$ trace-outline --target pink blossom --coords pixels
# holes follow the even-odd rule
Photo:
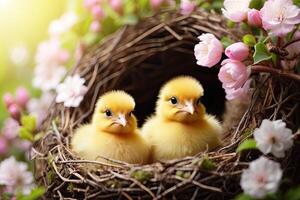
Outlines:
[[[221,60],[223,49],[222,43],[212,34],[208,33],[207,34],[203,34],[197,38],[201,39],[200,40],[200,43],[196,44],[194,50],[194,54],[197,60],[197,64],[201,66],[207,67],[211,67],[215,65]]]
[[[189,0],[181,0],[180,6],[181,12],[181,14],[185,15],[189,15],[195,10],[196,6],[195,2],[193,2]]]
[[[28,89],[26,89],[22,87],[21,87],[17,89],[16,94],[16,101],[21,107],[25,107],[30,98],[29,94],[27,90]]]
[[[15,120],[11,118],[7,118],[9,119],[5,120],[3,129],[2,130],[3,135],[6,139],[11,140],[15,139],[16,138],[17,138],[19,131],[20,126],[18,122]]]
[[[229,19],[234,22],[241,22],[247,19],[247,13],[249,9],[249,5],[251,0],[225,0],[224,3],[224,8],[222,8],[222,11],[225,17]]]
[[[110,0],[109,3],[112,9],[118,13],[121,14],[123,9],[123,0]]]
[[[260,12],[259,11],[255,9],[251,9],[248,13],[248,24],[249,24],[253,26],[260,27],[262,24],[262,20],[260,14]]]
[[[7,153],[8,151],[8,146],[6,138],[5,138],[1,136],[0,137],[0,155],[3,155]]]
[[[10,93],[5,93],[3,97],[3,101],[6,107],[8,108],[13,104],[15,104],[15,100],[12,94]]]
[[[242,99],[246,99],[250,96],[248,95],[249,93],[251,80],[247,80],[245,84],[240,88],[235,89],[233,88],[225,88],[226,95],[226,99],[229,100],[237,99],[238,98]]]
[[[38,65],[51,66],[55,66],[65,64],[66,62],[69,58],[69,54],[66,50],[62,49],[60,41],[57,39],[51,39],[51,40],[43,42],[38,46],[36,57],[36,61]]]
[[[95,32],[93,33],[97,33],[101,31],[101,24],[97,21],[93,21],[90,26],[90,31]]]
[[[237,43],[232,44],[225,49],[225,53],[230,59],[235,60],[242,61],[246,59],[249,55],[249,49],[247,45],[241,42],[237,42]]]
[[[88,9],[92,9],[92,7],[96,5],[101,3],[102,0],[84,0],[84,6]]]
[[[270,30],[272,35],[283,37],[294,29],[295,25],[296,24],[300,23],[300,9],[295,5],[293,5],[293,1],[291,0],[270,0],[266,1],[263,7],[260,11],[260,13],[262,20],[263,28],[266,30]]]
[[[247,80],[249,76],[249,73],[246,66],[241,62],[236,60],[227,59],[222,62],[222,66],[220,70],[218,75],[219,79],[223,84],[223,88],[228,88],[237,89],[243,86],[244,84]]]
[[[94,20],[102,20],[104,16],[104,12],[102,8],[99,6],[94,6],[91,11],[91,12],[93,16]]]
[[[164,0],[150,0],[150,4],[153,10],[156,10],[163,4]]]
[[[8,111],[11,117],[16,120],[18,121],[20,119],[21,115],[21,111],[18,105],[16,104],[12,104],[8,109]]]
[[[10,193],[15,194],[19,191],[20,193],[20,190],[23,194],[28,195],[31,191],[33,189],[34,185],[33,183],[34,179],[32,174],[28,169],[27,163],[22,162],[18,162],[14,157],[11,157],[4,160],[0,163],[0,184],[5,186],[5,189]]]

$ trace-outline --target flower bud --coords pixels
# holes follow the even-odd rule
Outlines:
[[[12,104],[8,109],[9,112],[11,117],[16,120],[19,121],[21,116],[21,112],[20,109],[17,104]]]
[[[251,9],[248,13],[248,24],[252,25],[253,26],[260,27],[262,25],[262,21],[259,11],[255,9]]]
[[[241,42],[239,42],[231,45],[226,48],[225,51],[226,56],[233,60],[242,61],[246,59],[249,55],[249,49],[247,45]]]
[[[16,100],[17,104],[24,108],[26,107],[26,105],[28,102],[30,98],[28,91],[25,88],[21,87],[17,89],[16,94]]]
[[[7,94],[4,94],[3,99],[5,105],[8,109],[13,103],[14,105],[15,101],[13,95],[9,93],[5,93]]]

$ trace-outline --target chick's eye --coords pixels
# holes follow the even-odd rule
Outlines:
[[[105,115],[108,117],[111,117],[112,115],[112,113],[109,109],[105,111]]]
[[[176,103],[177,105],[177,101],[178,102],[176,97],[172,97],[170,100],[171,103],[175,105]]]

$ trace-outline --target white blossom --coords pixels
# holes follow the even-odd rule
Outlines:
[[[68,12],[64,14],[63,14],[59,19],[55,20],[51,23],[49,27],[49,31],[50,35],[54,36],[58,36],[64,33],[69,31],[77,22],[78,20],[78,16],[73,12]]]
[[[279,157],[284,157],[285,153],[285,151],[289,149],[293,144],[293,137],[292,132],[290,129],[286,128],[286,124],[281,120],[272,121],[265,119],[259,128],[255,129],[254,133],[254,137],[256,141],[257,145],[261,152],[265,154],[271,153],[275,156],[281,158]]]
[[[84,96],[87,91],[87,87],[85,85],[84,87],[85,80],[78,75],[73,75],[75,76],[71,76],[67,77],[65,81],[59,85],[58,85],[56,90],[58,95],[57,94],[56,101],[57,103],[61,103],[63,102],[65,107],[78,107],[83,99]]]
[[[65,67],[63,66],[56,66],[58,67],[50,66],[49,67],[47,66],[40,65],[35,68],[33,83],[33,86],[40,89],[44,91],[50,91],[51,89],[55,89],[57,85],[58,85],[65,75],[67,71]]]
[[[26,163],[22,162],[18,162],[14,157],[10,157],[10,158],[3,160],[0,164],[0,184],[5,186],[6,191],[10,193],[16,194],[16,192],[20,191],[24,194],[29,194],[34,186],[33,181],[33,177],[32,173],[28,171],[28,168]]]
[[[253,197],[258,198],[264,198],[268,193],[272,193],[276,192],[279,186],[282,176],[282,171],[279,164],[266,158],[266,157],[263,156],[258,159],[250,163],[249,168],[243,171],[240,184],[245,193]]]

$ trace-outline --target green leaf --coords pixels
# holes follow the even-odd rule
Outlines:
[[[247,34],[243,36],[243,42],[246,44],[251,47],[255,46],[256,42],[256,38],[252,35],[251,34]]]
[[[256,141],[253,139],[248,139],[244,141],[240,144],[239,145],[237,149],[236,148],[236,152],[240,152],[245,150],[256,149],[257,149],[256,145]]]
[[[269,52],[264,43],[261,42],[257,43],[254,47],[255,51],[253,56],[254,62],[254,64],[257,64],[263,61],[264,61],[268,60],[272,58],[272,56]]]
[[[248,195],[244,194],[242,194],[238,195],[236,198],[235,196],[235,200],[256,200],[254,198]]]
[[[233,41],[229,38],[225,36],[221,38],[221,42],[224,48],[226,48],[230,45],[234,43],[234,41]]]
[[[204,170],[208,170],[208,171],[216,169],[217,166],[216,166],[215,162],[214,162],[206,156],[205,156],[202,161],[201,166]]]
[[[34,132],[36,128],[36,117],[29,115],[23,115],[21,119],[21,123],[23,127],[27,129],[29,131]]]
[[[38,187],[34,189],[33,189],[29,195],[25,196],[23,196],[16,199],[20,200],[37,200],[44,195],[45,191],[46,190],[42,187]]]
[[[19,131],[19,137],[22,139],[27,140],[33,142],[34,140],[34,138],[32,132],[30,132],[27,128],[23,127],[21,127]]]
[[[300,0],[293,0],[294,4],[298,6],[299,8],[300,6]]]
[[[288,192],[284,195],[284,199],[287,200],[300,200],[300,186],[296,188],[293,188],[287,191]]]
[[[254,8],[258,10],[259,10],[263,7],[264,1],[265,0],[251,0],[249,7],[250,8]]]

